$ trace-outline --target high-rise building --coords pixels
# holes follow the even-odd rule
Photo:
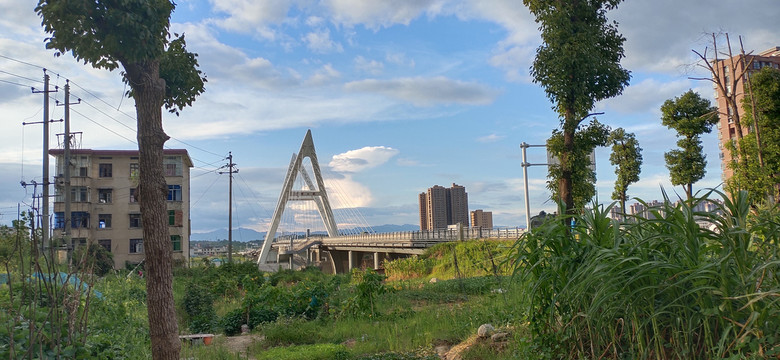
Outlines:
[[[437,185],[430,188],[425,192],[419,194],[418,198],[420,210],[420,226],[421,230],[430,230],[447,228],[448,225],[452,225],[460,223],[468,227],[469,225],[468,196],[464,187],[453,183],[451,188],[447,188]]]
[[[471,224],[473,228],[493,229],[492,212],[487,211],[487,212],[480,209],[471,211]]]
[[[747,136],[750,131],[751,124],[745,123],[742,101],[745,95],[747,86],[746,81],[750,74],[766,67],[780,68],[780,47],[774,47],[755,55],[738,55],[728,59],[719,60],[714,66],[719,75],[728,85],[725,92],[729,94],[733,91],[736,95],[736,109],[729,106],[725,96],[724,91],[715,86],[715,92],[716,100],[719,111],[719,122],[717,126],[719,131],[719,146],[723,181],[730,178],[733,174],[733,170],[727,165],[732,162],[732,157],[726,145],[731,140],[737,138],[737,131],[734,121],[734,113],[739,114],[743,136]],[[736,83],[735,89],[731,89],[732,71],[738,76],[743,73],[747,74]]]
[[[71,248],[95,242],[113,254],[114,268],[124,268],[126,264],[138,264],[145,258],[141,214],[137,194],[139,163],[138,150],[104,150],[76,149],[71,151],[70,183],[71,187]],[[165,149],[163,163],[168,191],[167,195],[168,229],[174,261],[187,261],[189,254],[190,218],[190,169],[193,165],[187,151],[182,149]],[[56,158],[55,196],[54,211],[55,219],[53,239],[64,239],[65,222],[64,183],[64,150],[54,149],[48,153]]]

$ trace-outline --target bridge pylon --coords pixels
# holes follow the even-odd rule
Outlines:
[[[293,154],[270,226],[263,243],[261,251],[257,261],[258,266],[268,265],[268,259],[273,241],[285,208],[288,201],[314,201],[330,238],[338,236],[338,231],[319,166],[312,137],[311,130],[308,130],[297,154]],[[299,173],[310,190],[292,190]],[[316,186],[303,165],[303,161],[307,156],[310,160]]]

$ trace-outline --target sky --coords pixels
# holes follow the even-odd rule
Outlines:
[[[419,224],[417,195],[433,185],[465,185],[471,210],[492,211],[495,226],[525,227],[524,188],[520,143],[543,144],[560,121],[542,87],[531,80],[529,70],[541,39],[534,18],[519,0],[179,0],[171,19],[171,33],[185,33],[188,50],[197,53],[201,70],[207,75],[206,91],[178,116],[164,112],[164,129],[171,137],[166,147],[187,149],[195,164],[191,171],[191,231],[204,232],[228,227],[228,174],[218,174],[230,151],[239,170],[234,179],[233,226],[265,231],[277,202],[292,153],[297,152],[307,130],[311,130],[328,191],[337,211],[354,215],[337,218],[340,229],[362,224]],[[717,1],[629,0],[607,14],[625,38],[623,66],[631,72],[631,82],[622,95],[599,102],[593,110],[601,123],[635,133],[643,152],[641,180],[628,188],[628,196],[649,200],[661,198],[661,188],[676,197],[683,189],[671,185],[662,155],[675,147],[676,133],[660,124],[660,104],[691,89],[714,101],[711,83],[689,79],[706,75],[692,50],[703,51],[711,42],[711,33],[728,33],[737,52],[740,34],[746,51],[760,51],[780,45],[777,0]],[[82,104],[71,106],[71,131],[81,132],[81,149],[135,149],[135,107],[121,79],[120,71],[99,70],[45,48],[46,35],[34,10],[37,1],[0,0],[0,139],[0,224],[16,219],[17,207],[30,208],[33,189],[20,187],[20,182],[42,181],[42,125],[21,125],[42,120],[43,95],[31,93],[30,87],[42,88],[43,68],[47,68],[54,86],[72,85],[72,98],[82,98]],[[546,167],[528,167],[531,214],[555,209],[546,187]],[[597,190],[600,203],[609,203],[615,179],[607,148],[596,149]],[[721,185],[716,130],[702,138],[708,162],[707,175],[694,189],[712,188]],[[544,149],[528,148],[528,162],[545,163]],[[59,147],[54,134],[65,132],[61,123],[53,123],[51,148]],[[297,220],[295,210],[312,212],[300,205],[286,209],[290,223]],[[63,106],[50,106],[51,119],[63,118]],[[63,103],[62,91],[50,95]]]

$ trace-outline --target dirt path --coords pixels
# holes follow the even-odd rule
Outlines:
[[[228,349],[234,353],[239,353],[242,358],[246,357],[248,359],[253,360],[255,357],[247,355],[247,349],[250,345],[263,339],[263,336],[259,334],[248,334],[244,335],[235,336],[227,337],[222,337],[218,343],[219,345]]]

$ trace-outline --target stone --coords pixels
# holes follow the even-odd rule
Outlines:
[[[489,324],[483,324],[478,328],[477,335],[481,338],[485,338],[489,337],[494,333],[495,329],[493,325]]]
[[[439,280],[435,277],[434,277],[430,279],[429,282],[430,283],[437,283],[438,281]]]
[[[506,332],[497,332],[491,336],[491,341],[494,342],[502,342],[508,340],[510,334]]]
[[[246,324],[242,324],[241,327],[241,333],[244,334],[248,334],[250,330],[249,331],[249,326]]]

